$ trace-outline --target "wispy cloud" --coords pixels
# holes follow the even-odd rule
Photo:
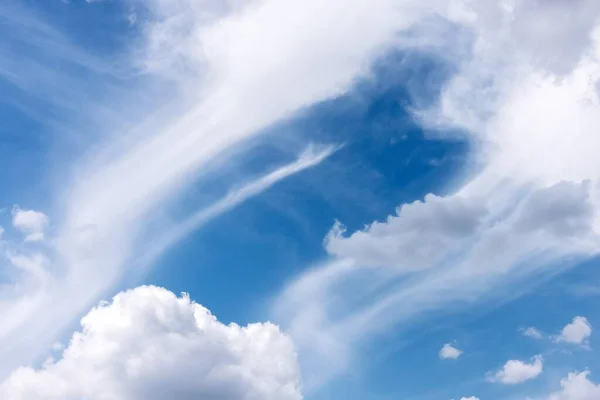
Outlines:
[[[355,356],[356,345],[394,328],[396,332],[433,314],[492,300],[504,301],[522,293],[522,282],[535,283],[537,277],[561,272],[597,255],[600,242],[600,171],[593,150],[600,145],[595,126],[600,124],[600,101],[597,88],[600,82],[600,29],[597,24],[600,6],[596,1],[568,2],[521,2],[517,3],[436,1],[428,5],[439,17],[469,36],[470,50],[465,52],[463,42],[451,44],[442,29],[431,30],[426,18],[402,39],[402,45],[434,52],[443,51],[443,57],[455,65],[457,72],[444,86],[433,107],[415,110],[415,117],[442,136],[452,132],[470,140],[479,169],[451,194],[443,197],[428,195],[424,200],[399,206],[396,213],[355,232],[346,233],[341,225],[336,223],[324,244],[332,259],[296,278],[275,299],[275,314],[301,345],[306,340],[305,351],[327,359],[328,354],[308,345],[314,338],[307,332],[318,331],[321,341],[338,345],[327,362],[322,362],[321,376],[341,370]],[[567,6],[574,19],[557,24],[554,16],[566,11]],[[299,304],[295,295],[300,290],[312,294]],[[534,30],[528,22],[533,14],[538,22]],[[560,33],[560,40],[548,41],[548,36]],[[566,58],[557,59],[554,55],[564,50]]]
[[[263,192],[282,180],[302,171],[317,165],[338,149],[330,146],[317,150],[311,145],[300,156],[296,161],[275,170],[253,181],[248,182],[242,186],[231,191],[218,201],[211,205],[192,213],[182,222],[177,224],[170,230],[156,240],[147,244],[147,250],[143,252],[145,254],[140,263],[145,264],[149,263],[153,258],[208,221],[222,214],[243,202]]]
[[[544,338],[544,335],[537,328],[533,327],[529,327],[525,329],[521,329],[520,331],[524,336],[539,340],[540,339]]]
[[[264,0],[230,7],[203,8],[188,0],[157,0],[149,2],[131,2],[135,8],[145,8],[143,21],[138,20],[142,35],[135,43],[141,47],[127,57],[121,57],[116,71],[139,71],[147,87],[146,93],[134,84],[114,96],[109,83],[99,82],[97,90],[106,90],[98,106],[49,86],[40,86],[22,81],[18,68],[4,75],[33,96],[46,97],[46,91],[54,93],[61,107],[96,114],[105,103],[112,115],[94,127],[94,146],[72,163],[71,174],[57,189],[54,204],[49,206],[54,234],[49,242],[47,274],[25,290],[17,283],[3,291],[0,306],[5,321],[0,329],[2,348],[0,374],[4,374],[16,365],[33,361],[76,316],[113,287],[147,243],[164,239],[163,247],[171,244],[191,229],[266,189],[278,181],[320,162],[332,149],[306,154],[296,162],[234,190],[222,201],[193,215],[180,226],[162,226],[170,234],[165,238],[144,229],[155,221],[153,216],[192,182],[210,171],[210,165],[226,161],[232,147],[241,148],[271,124],[312,104],[338,95],[349,89],[358,78],[367,74],[371,61],[392,44],[396,32],[414,22],[415,13],[392,0],[323,2],[315,0],[301,2]],[[69,45],[66,36],[52,34],[52,41],[41,55],[52,58],[54,48],[59,56],[78,61],[86,68],[85,79],[90,81],[106,72],[102,66],[95,65],[83,51]],[[10,21],[31,32],[22,38],[38,47],[44,37],[37,30],[48,26],[10,17]],[[39,58],[32,58],[30,78],[42,67]],[[55,75],[45,83],[68,82],[67,75]],[[151,105],[141,113],[126,102],[135,103],[139,97],[141,105]],[[65,85],[76,93],[81,84]]]

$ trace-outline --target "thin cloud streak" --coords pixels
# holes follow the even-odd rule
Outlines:
[[[308,379],[316,378],[317,384],[347,370],[358,355],[354,349],[391,330],[398,333],[436,315],[492,302],[504,302],[522,293],[522,282],[534,285],[539,277],[558,274],[600,253],[600,168],[592,149],[598,148],[600,60],[600,5],[597,1],[565,2],[518,2],[508,8],[496,2],[450,2],[440,0],[438,17],[468,33],[471,46],[465,53],[463,43],[448,44],[448,38],[437,31],[412,31],[414,37],[427,39],[426,48],[442,52],[444,59],[453,62],[458,72],[441,88],[440,96],[431,108],[414,111],[421,124],[443,136],[448,129],[470,140],[479,169],[453,193],[440,199],[425,198],[422,204],[399,208],[398,212],[349,235],[335,225],[324,244],[332,257],[319,268],[300,275],[273,299],[273,319],[289,329],[300,349],[300,361]],[[450,234],[478,215],[483,216],[474,229],[448,241]],[[464,201],[464,215],[455,215],[440,205],[457,200]],[[575,17],[557,26],[554,16],[568,11]],[[294,294],[301,290],[312,295],[299,302]],[[532,16],[544,29],[531,31]],[[562,36],[560,41],[549,41],[546,32]],[[484,214],[480,214],[477,199],[483,199]],[[313,332],[318,332],[318,343],[327,344],[318,348]],[[355,266],[339,272],[343,263]],[[569,54],[558,61],[552,54]],[[325,351],[333,342],[336,352]],[[374,293],[370,288],[375,285],[383,288]]]
[[[304,151],[296,161],[281,167],[255,180],[246,183],[240,187],[231,191],[220,200],[209,206],[195,212],[155,241],[148,244],[149,251],[141,261],[141,265],[146,265],[162,253],[192,232],[205,224],[209,221],[221,215],[244,202],[260,194],[285,179],[305,170],[317,166],[341,147],[328,146],[320,150],[316,150],[311,146]]]
[[[157,214],[202,174],[210,174],[213,165],[227,162],[229,151],[255,138],[269,126],[313,104],[339,95],[350,89],[356,80],[368,73],[371,62],[393,44],[395,32],[414,23],[416,2],[407,2],[411,7],[401,7],[393,0],[358,0],[329,2],[326,7],[318,0],[300,2],[264,0],[251,3],[207,21],[194,13],[193,1],[156,0],[148,4],[151,20],[145,22],[149,47],[157,32],[161,38],[159,54],[145,48],[127,68],[150,62],[166,63],[170,68],[154,68],[144,72],[151,91],[163,87],[152,81],[164,83],[169,71],[181,71],[177,66],[183,65],[194,72],[174,80],[169,96],[181,90],[180,98],[163,98],[160,90],[155,96],[154,105],[144,112],[147,116],[134,123],[140,115],[119,116],[118,123],[107,121],[102,141],[85,157],[72,164],[72,176],[57,187],[55,200],[61,207],[55,212],[47,212],[53,222],[52,236],[48,241],[49,277],[42,282],[33,281],[22,290],[2,292],[0,307],[6,320],[0,329],[2,344],[0,375],[4,375],[16,365],[33,363],[55,340],[56,336],[86,309],[115,287],[149,243],[157,237]],[[172,241],[202,223],[290,175],[316,164],[330,153],[331,149],[301,158],[298,163],[278,171],[228,197],[208,211],[201,211],[174,231]],[[173,109],[160,105],[161,101],[177,103]],[[131,102],[137,94],[137,89],[127,93]],[[162,232],[172,228],[168,225],[159,227]]]

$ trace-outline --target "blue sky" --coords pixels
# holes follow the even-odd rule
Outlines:
[[[595,327],[600,323],[598,274],[600,235],[600,169],[596,160],[600,141],[600,7],[595,0],[566,1],[372,0],[239,0],[226,2],[209,0],[10,0],[0,4],[0,251],[0,397],[13,400],[54,399],[222,399],[599,400],[600,365],[596,352]]]

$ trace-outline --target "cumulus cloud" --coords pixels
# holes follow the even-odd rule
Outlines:
[[[383,222],[374,222],[363,230],[355,232],[348,236],[344,236],[345,229],[340,224],[336,224],[325,240],[326,251],[335,256],[353,258],[359,265],[393,267],[407,271],[412,271],[429,268],[460,249],[462,244],[475,235],[480,228],[487,214],[486,203],[480,198],[463,198],[459,196],[441,197],[430,194],[422,201],[418,201],[398,207],[396,215],[390,216]]]
[[[592,331],[592,327],[586,317],[578,316],[574,317],[571,323],[566,325],[562,330],[560,336],[556,340],[560,342],[575,344],[585,344],[591,335]]]
[[[446,343],[442,348],[439,353],[439,357],[443,359],[453,359],[455,360],[459,358],[463,353],[463,351],[458,349],[449,343]]]
[[[589,379],[590,371],[586,371],[578,373],[569,373],[566,379],[561,380],[561,390],[548,396],[548,400],[595,400],[600,398],[600,385],[596,384]]]
[[[143,56],[136,60],[151,76],[170,77],[188,89],[187,97],[174,102],[179,107],[171,116],[159,113],[144,124],[104,132],[110,139],[131,131],[123,141],[101,143],[99,152],[75,166],[77,173],[58,197],[64,200],[63,218],[57,222],[57,253],[67,280],[34,301],[25,295],[12,307],[2,304],[2,315],[7,308],[26,310],[0,328],[3,364],[36,358],[39,339],[56,334],[87,304],[118,280],[131,257],[140,252],[138,240],[152,214],[215,161],[227,158],[227,151],[246,142],[269,125],[309,105],[342,94],[368,72],[369,63],[390,48],[437,52],[452,64],[456,73],[444,86],[433,108],[413,110],[425,127],[454,127],[472,142],[480,170],[452,196],[427,196],[424,201],[401,206],[396,214],[347,236],[335,228],[326,243],[329,254],[342,258],[298,277],[277,301],[286,312],[283,318],[300,338],[314,338],[305,331],[319,332],[323,344],[348,344],[432,310],[475,302],[549,265],[588,257],[598,252],[597,187],[600,171],[597,161],[599,113],[598,85],[600,74],[598,36],[595,30],[600,5],[596,0],[508,2],[487,1],[405,0],[298,1],[286,0],[241,1],[213,4],[188,0],[155,0],[136,3],[149,9],[149,20],[144,22]],[[457,35],[429,29],[432,16],[465,32],[469,48],[449,40]],[[359,268],[347,268],[346,258],[356,265],[391,266],[403,277],[394,275],[382,286],[379,273],[366,274]],[[337,301],[340,286],[345,297],[364,301],[348,313]],[[316,295],[295,306],[295,289],[309,286]],[[376,296],[369,297],[371,287],[381,288]]]
[[[342,224],[336,224],[325,240],[325,248],[335,260],[298,277],[291,287],[314,286],[309,292],[317,294],[310,302],[294,309],[294,290],[287,286],[277,298],[275,310],[287,309],[281,320],[295,329],[290,333],[304,339],[306,331],[317,329],[331,341],[344,338],[348,352],[353,353],[353,342],[369,340],[392,327],[400,329],[412,322],[422,321],[426,314],[519,295],[513,286],[544,275],[563,271],[597,255],[600,247],[600,168],[594,150],[600,147],[597,129],[600,123],[600,3],[593,0],[544,2],[440,1],[426,5],[436,10],[437,21],[444,20],[460,31],[462,35],[447,35],[445,29],[431,29],[431,24],[416,25],[401,44],[439,54],[456,68],[456,73],[442,86],[439,98],[425,107],[414,106],[414,114],[430,134],[443,137],[458,135],[471,143],[477,167],[449,196],[427,196],[423,201],[400,205],[395,213],[354,232],[345,232]],[[340,272],[340,260],[350,260],[355,267]],[[365,272],[363,266],[393,267],[383,272],[376,268]],[[570,15],[566,20],[555,19],[555,15]],[[460,232],[451,230],[457,226],[468,228]],[[299,321],[310,322],[312,326],[303,326]],[[460,37],[455,43],[449,37]],[[456,225],[457,219],[465,225]]]
[[[463,397],[459,400],[480,400],[479,398],[474,396],[469,396],[471,397]]]
[[[495,382],[506,384],[519,384],[537,377],[542,373],[543,369],[542,356],[535,356],[532,362],[528,363],[518,360],[508,360],[501,369],[494,374],[488,376],[488,381]]]
[[[165,289],[149,285],[116,294],[110,303],[106,302],[91,310],[81,321],[81,330],[76,332],[58,360],[48,360],[39,369],[24,367],[15,370],[0,387],[0,398],[11,400],[88,399],[92,400],[111,399],[131,400],[175,398],[180,399],[212,398],[238,400],[302,400],[299,375],[293,343],[275,325],[268,323],[257,323],[244,326],[222,324],[207,309],[192,301],[185,295],[178,297]]]
[[[71,271],[71,275],[57,279],[56,275],[52,273],[56,266],[48,256],[38,252],[23,253],[11,246],[5,246],[10,265],[18,271],[17,279],[1,288],[6,296],[0,303],[0,312],[5,318],[0,330],[0,338],[7,343],[14,341],[17,345],[3,350],[7,356],[0,363],[0,376],[24,361],[17,361],[23,358],[32,362],[36,355],[51,346],[61,325],[55,319],[57,313],[61,315],[68,310],[72,312],[83,304],[72,304],[72,298],[64,295],[68,292],[85,303],[91,301],[101,294],[94,291],[110,284],[118,270],[101,269],[96,271],[83,269]],[[274,170],[264,175],[248,181],[244,185],[233,190],[216,202],[193,213],[181,223],[166,231],[154,241],[148,242],[149,249],[144,256],[138,259],[139,265],[148,265],[159,254],[186,234],[229,210],[242,202],[259,194],[287,177],[317,165],[332,153],[335,149],[328,147],[317,149],[311,146],[295,161]],[[28,318],[49,301],[53,302],[53,308],[40,315],[34,325]],[[93,229],[89,232],[85,230],[80,233],[83,243],[87,240],[86,236],[98,233]],[[24,333],[21,329],[24,325],[30,326]],[[95,283],[88,282],[95,275]],[[77,281],[84,286],[76,285]]]
[[[44,241],[44,233],[49,224],[49,218],[44,213],[33,210],[25,210],[15,206],[12,211],[12,223],[15,228],[25,234],[25,241],[35,242],[35,241]]]
[[[82,158],[78,158],[53,198],[57,200],[52,272],[60,271],[60,279],[51,282],[44,293],[1,293],[9,300],[0,304],[0,313],[20,309],[11,322],[0,327],[0,337],[5,345],[0,351],[0,376],[21,363],[29,363],[48,347],[71,320],[117,282],[140,257],[155,250],[148,245],[158,242],[169,245],[198,225],[193,222],[215,216],[240,202],[235,196],[249,194],[232,191],[227,199],[208,210],[201,210],[187,219],[171,223],[159,217],[186,187],[214,172],[212,165],[229,162],[233,149],[244,151],[249,142],[275,122],[288,117],[310,105],[339,95],[350,89],[357,79],[368,74],[371,62],[392,46],[397,31],[411,25],[416,19],[414,9],[390,0],[365,1],[361,0],[327,2],[327,7],[320,1],[198,2],[194,0],[131,1],[132,9],[139,17],[141,43],[136,42],[135,50],[108,63],[123,62],[116,69],[140,78],[141,82],[119,81],[117,86],[136,90],[101,93],[108,99],[97,108],[111,111],[110,118],[101,118],[94,132],[98,140]],[[250,180],[232,183],[257,194],[256,187]],[[26,10],[9,21],[19,27],[30,13]],[[84,114],[100,115],[85,108],[88,102],[79,102],[75,110]],[[84,66],[90,82],[105,81],[92,79],[106,71],[89,70]],[[75,59],[87,59],[85,51],[71,47]],[[319,156],[303,158],[305,166],[318,164]],[[65,47],[66,35],[58,35],[56,47]],[[142,111],[132,108],[131,104],[143,104]],[[269,187],[273,182],[262,181],[262,188]],[[168,237],[161,237],[162,232],[174,233]],[[161,229],[145,229],[149,224]],[[48,313],[47,302],[54,304]],[[69,88],[83,86],[67,84]]]
[[[310,331],[318,331],[322,342],[335,342],[349,354],[353,353],[353,343],[371,339],[391,329],[399,329],[413,321],[421,320],[427,313],[471,304],[476,301],[511,296],[506,290],[511,284],[546,270],[547,265],[569,259],[566,267],[597,252],[598,238],[593,227],[586,218],[591,202],[591,186],[585,182],[564,184],[560,182],[549,186],[520,185],[516,187],[499,186],[485,201],[486,216],[478,224],[477,234],[448,240],[444,234],[431,233],[432,238],[442,237],[446,240],[436,249],[429,245],[431,238],[425,235],[412,242],[412,231],[388,229],[386,222],[376,223],[376,229],[360,231],[360,236],[342,236],[338,233],[330,234],[325,244],[329,250],[333,239],[336,246],[360,237],[352,246],[344,246],[340,258],[300,276],[275,299],[274,316],[285,326],[305,353],[315,353],[314,360],[330,356],[313,346],[314,341]],[[435,249],[427,256],[440,257],[440,263],[426,264],[427,268],[414,271],[403,269],[400,249],[418,248],[422,243],[426,249]],[[338,350],[328,364],[335,371],[340,369],[340,360],[346,360],[350,355],[340,356]],[[368,265],[378,265],[384,258],[391,268],[363,268]],[[545,219],[537,214],[537,208],[552,210]],[[307,301],[297,302],[298,292],[303,292]],[[345,260],[354,267],[340,269]],[[380,250],[383,256],[375,252],[368,252],[370,248]],[[429,203],[417,203],[419,207],[427,207]],[[399,216],[390,218],[394,226]],[[574,221],[580,221],[582,225],[574,228]],[[377,236],[381,231],[390,236]],[[432,203],[433,210],[439,205]]]

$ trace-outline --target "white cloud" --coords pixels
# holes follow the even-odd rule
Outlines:
[[[220,200],[208,207],[200,209],[196,212],[192,213],[181,223],[161,236],[157,241],[148,246],[149,250],[146,254],[144,258],[150,262],[152,258],[160,253],[187,235],[200,225],[210,219],[214,218],[248,199],[255,196],[271,187],[282,180],[290,176],[317,165],[337,150],[329,146],[318,149],[309,146],[300,156],[296,161],[275,170],[229,193]]]
[[[535,356],[531,364],[518,360],[508,360],[501,369],[494,374],[489,376],[488,379],[492,382],[497,382],[505,384],[518,384],[536,378],[542,373],[543,369],[542,356]]]
[[[49,224],[49,218],[44,213],[33,210],[23,210],[17,206],[12,209],[12,223],[15,228],[26,234],[25,241],[30,241],[32,242],[44,240],[44,233]]]
[[[463,397],[459,400],[480,400],[479,398],[474,396],[469,396],[471,397]]]
[[[299,374],[292,342],[275,325],[268,323],[256,323],[242,327],[235,324],[223,325],[205,308],[193,302],[186,296],[178,297],[164,289],[148,285],[117,294],[110,303],[103,303],[89,312],[81,321],[82,329],[74,334],[69,345],[63,350],[61,359],[55,361],[49,360],[40,368],[23,367],[16,370],[0,387],[0,397],[7,400],[61,400],[86,398],[90,400],[113,399],[129,400],[140,399],[188,398],[297,400],[302,399]]]
[[[426,265],[425,269],[411,272],[398,268],[364,268],[352,258],[331,261],[320,267],[310,270],[288,286],[274,300],[273,317],[288,329],[303,354],[302,363],[307,362],[306,370],[317,368],[312,364],[326,357],[328,361],[318,378],[344,370],[344,363],[354,356],[355,343],[370,340],[392,329],[401,330],[412,322],[423,320],[424,316],[443,310],[469,306],[477,301],[504,300],[520,293],[510,290],[511,285],[536,274],[543,273],[548,264],[561,268],[566,268],[596,252],[598,240],[586,217],[591,209],[590,185],[585,183],[559,183],[548,187],[529,188],[513,193],[515,198],[503,198],[506,187],[502,187],[486,200],[485,204],[490,213],[480,224],[480,232],[474,237],[457,238],[451,251],[445,252],[438,263]],[[404,247],[402,240],[408,237],[411,246],[418,246],[419,241],[411,242],[412,236],[399,229],[397,238],[392,233],[386,243],[395,249]],[[360,241],[347,249],[362,258],[372,256],[367,250],[361,255]],[[337,351],[329,352],[313,344],[317,341],[324,343],[336,343]],[[537,209],[547,210],[547,219],[537,218]],[[565,265],[557,264],[558,260],[570,260]],[[320,332],[317,340],[311,332]],[[298,298],[306,299],[299,303]]]
[[[41,253],[25,254],[8,252],[10,263],[21,272],[18,284],[4,286],[6,300],[0,302],[0,311],[5,319],[0,331],[0,338],[6,343],[15,342],[14,348],[3,350],[10,356],[0,362],[0,374],[9,372],[21,358],[32,362],[35,356],[51,346],[62,325],[56,324],[54,313],[74,312],[83,304],[72,304],[72,297],[64,296],[67,292],[84,302],[91,302],[101,294],[93,291],[110,284],[115,277],[108,273],[117,274],[118,270],[101,269],[97,271],[83,270],[84,275],[73,274],[59,280],[51,273],[50,260]],[[310,146],[297,160],[250,181],[230,192],[221,199],[191,215],[183,221],[166,230],[147,243],[148,249],[144,252],[144,256],[136,259],[137,265],[147,265],[153,261],[155,257],[186,234],[224,213],[246,200],[255,196],[286,178],[318,164],[336,150],[328,146],[320,150]],[[35,324],[27,318],[39,311],[51,300],[54,308],[39,315]],[[85,243],[86,235],[95,235],[93,228],[91,232],[81,231],[81,240]],[[24,333],[22,327],[26,325],[29,329]],[[72,286],[78,282],[86,285],[80,286]],[[95,276],[95,282],[88,281]]]
[[[443,198],[429,195],[424,202],[405,206],[386,223],[374,223],[367,230],[346,236],[332,235],[328,251],[353,260],[335,260],[298,278],[283,292],[278,305],[287,311],[283,316],[301,342],[319,336],[320,341],[299,343],[304,351],[328,349],[324,356],[334,355],[340,366],[352,358],[345,353],[347,345],[440,308],[473,303],[539,271],[545,266],[588,257],[598,251],[597,153],[600,118],[597,86],[600,69],[597,59],[600,52],[593,32],[599,5],[596,0],[519,2],[420,0],[382,0],[318,1],[268,0],[207,5],[187,0],[156,0],[145,3],[150,11],[142,59],[134,59],[152,74],[171,77],[188,90],[173,102],[151,92],[160,104],[176,104],[164,112],[155,104],[142,110],[149,118],[143,123],[132,123],[130,115],[118,115],[127,122],[102,134],[125,139],[99,144],[100,151],[73,167],[76,172],[58,197],[64,207],[56,220],[58,268],[66,278],[47,292],[26,293],[13,303],[0,303],[0,311],[25,309],[0,328],[2,368],[29,361],[53,342],[53,337],[84,307],[117,282],[130,260],[145,250],[140,243],[151,243],[146,227],[157,210],[216,161],[224,162],[231,147],[240,146],[267,126],[311,104],[342,94],[361,76],[365,75],[372,60],[393,46],[439,51],[457,70],[433,109],[417,111],[425,125],[459,127],[472,142],[481,171],[454,195]],[[428,27],[432,17],[450,22],[469,35],[470,48],[448,41],[455,36]],[[360,264],[390,265],[410,277],[387,276],[375,269],[365,274]],[[294,295],[303,290],[315,294],[297,307]],[[477,211],[477,199],[484,199],[485,217],[465,211]],[[349,312],[334,299],[352,299],[340,303],[358,305]],[[375,297],[368,296],[372,287],[380,289]],[[568,12],[574,18],[555,18]],[[424,222],[421,232],[414,222]],[[326,357],[318,365],[327,365]]]
[[[442,348],[439,353],[440,358],[445,359],[453,359],[455,360],[459,358],[463,353],[463,351],[456,348],[449,343],[446,343]]]
[[[573,319],[571,323],[566,325],[562,330],[560,335],[557,339],[557,341],[569,343],[574,344],[585,344],[591,335],[592,331],[592,327],[586,317],[578,316]]]
[[[537,328],[533,327],[529,327],[520,331],[525,336],[536,339],[542,339],[543,335]]]
[[[322,342],[336,342],[342,347],[331,361],[331,373],[342,370],[343,360],[353,359],[356,342],[372,340],[383,332],[423,321],[431,313],[468,307],[476,302],[504,301],[523,292],[523,282],[565,270],[599,253],[600,244],[600,168],[594,150],[600,147],[597,129],[600,122],[600,3],[594,0],[542,2],[438,1],[426,5],[438,11],[435,27],[429,21],[418,24],[401,41],[403,46],[429,51],[453,64],[458,72],[447,82],[433,107],[415,110],[415,114],[426,128],[442,128],[435,133],[444,136],[447,127],[471,142],[476,168],[450,196],[426,196],[423,202],[400,205],[397,212],[356,232],[345,233],[341,224],[336,224],[324,243],[333,260],[298,277],[275,298],[274,314],[284,324],[306,354],[311,352],[309,331],[319,330]],[[297,293],[310,293],[310,301],[297,305]],[[462,34],[449,36],[441,20]],[[555,15],[571,14],[573,19],[557,20]],[[365,270],[365,266],[393,267]],[[461,234],[451,228],[467,227]],[[328,356],[321,352],[314,359]]]
[[[147,12],[138,13],[144,39],[140,50],[131,55],[132,61],[116,70],[129,72],[143,64],[145,73],[140,79],[147,92],[136,89],[113,98],[107,90],[108,100],[101,105],[111,113],[93,131],[99,139],[87,156],[72,163],[72,173],[55,194],[56,204],[53,269],[61,279],[52,280],[46,291],[35,296],[30,293],[10,293],[9,301],[0,304],[0,311],[23,308],[11,323],[0,327],[0,338],[4,345],[0,351],[0,376],[16,365],[29,362],[50,346],[54,338],[75,316],[118,282],[128,267],[149,251],[148,244],[162,240],[161,232],[180,232],[178,225],[159,220],[168,204],[193,182],[214,172],[215,165],[229,161],[235,147],[239,152],[268,126],[312,104],[344,93],[361,77],[368,74],[371,62],[393,45],[397,31],[413,24],[419,13],[419,2],[398,3],[394,0],[321,1],[265,0],[249,2],[210,3],[182,0],[157,0],[150,2],[134,2],[134,8],[145,7]],[[76,111],[88,114],[84,101]],[[21,332],[27,332],[27,341],[22,339]],[[18,24],[21,19],[15,17],[10,21]],[[54,306],[48,313],[47,302]],[[139,110],[131,105],[142,104]],[[149,225],[160,229],[146,229]],[[64,85],[69,88],[82,85]]]
[[[562,389],[558,392],[551,394],[548,398],[548,400],[595,400],[600,398],[600,386],[589,380],[589,371],[585,371],[578,373],[569,373],[567,378],[562,380],[560,384]]]
[[[393,267],[407,271],[412,271],[429,268],[460,249],[462,244],[477,234],[487,215],[486,203],[481,199],[466,199],[459,196],[441,197],[429,194],[423,200],[400,206],[394,216],[389,216],[385,222],[374,222],[363,230],[355,232],[348,236],[344,236],[345,229],[341,225],[336,224],[325,241],[327,251],[334,256],[353,258],[359,265]]]

